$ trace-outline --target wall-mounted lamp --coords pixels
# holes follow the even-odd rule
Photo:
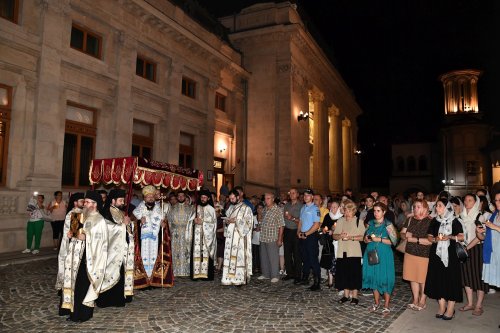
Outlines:
[[[298,115],[297,118],[300,123],[301,120],[305,120],[304,121],[308,119],[309,117],[309,113],[307,112],[305,113],[301,110]]]
[[[221,153],[225,151],[226,151],[227,147],[226,145],[220,145],[219,148],[219,152]]]
[[[453,178],[449,179],[450,180],[446,179],[442,179],[442,183],[446,185],[454,184],[454,182],[455,182]]]

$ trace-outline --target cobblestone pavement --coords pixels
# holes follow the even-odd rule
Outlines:
[[[95,309],[94,316],[90,321],[78,324],[66,321],[64,317],[58,317],[58,298],[54,286],[57,261],[53,259],[29,263],[0,267],[0,332],[51,332],[55,331],[78,332],[100,331],[109,332],[367,332],[383,332],[404,310],[411,297],[409,287],[401,281],[400,273],[397,274],[391,314],[384,318],[380,312],[370,314],[368,310],[373,298],[360,296],[359,306],[341,305],[336,302],[340,297],[336,291],[323,287],[322,292],[312,292],[301,286],[296,286],[290,281],[273,284],[253,278],[249,285],[241,287],[220,286],[219,281],[207,282],[193,282],[187,279],[177,279],[175,288],[137,291],[133,301],[124,308],[115,308]],[[398,262],[397,271],[401,272],[401,266]]]

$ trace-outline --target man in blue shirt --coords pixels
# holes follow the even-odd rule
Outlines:
[[[302,274],[302,285],[309,285],[309,274],[311,269],[313,270],[314,280],[314,284],[309,289],[313,291],[320,290],[320,278],[321,272],[318,258],[319,250],[317,232],[320,226],[320,209],[313,202],[314,193],[310,188],[304,191],[304,200],[305,204],[300,211],[300,220],[298,225],[297,234],[299,240],[303,263]]]

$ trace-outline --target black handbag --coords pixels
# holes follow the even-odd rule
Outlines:
[[[380,261],[377,249],[373,249],[373,250],[368,251],[367,255],[368,257],[368,264],[371,265],[376,265],[380,263]]]
[[[464,245],[463,246],[460,242],[456,242],[456,250],[457,256],[460,262],[462,263],[466,262],[468,258],[468,254],[466,249]]]

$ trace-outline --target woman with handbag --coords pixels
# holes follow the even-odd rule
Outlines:
[[[362,286],[361,250],[360,241],[362,240],[365,229],[364,225],[355,215],[357,208],[355,203],[349,200],[344,202],[344,216],[339,219],[333,235],[333,239],[338,241],[336,268],[335,286],[339,291],[344,290],[344,296],[338,302],[343,304],[350,300],[352,305],[356,305],[359,303],[358,296],[358,291]]]
[[[464,242],[468,253],[468,258],[461,266],[462,279],[467,298],[467,304],[459,309],[461,311],[468,311],[472,310],[473,315],[479,316],[483,314],[482,304],[485,294],[489,289],[489,285],[482,280],[483,252],[483,244],[476,236],[476,226],[484,224],[485,220],[480,211],[480,199],[475,195],[470,193],[465,195],[464,200],[464,209],[460,215],[460,219],[464,229],[465,238]],[[475,304],[473,294],[474,290],[477,294],[477,300]]]
[[[363,259],[363,288],[373,290],[374,303],[369,309],[370,313],[378,310],[380,306],[380,298],[383,294],[384,304],[382,313],[385,317],[390,314],[390,297],[394,288],[395,278],[394,255],[391,246],[397,242],[397,234],[394,225],[384,218],[388,208],[385,204],[378,202],[374,205],[373,211],[374,213],[374,219],[368,222],[368,227],[365,234],[364,240],[367,246]]]
[[[484,282],[497,287],[500,287],[500,251],[496,250],[500,248],[500,193],[497,193],[494,197],[495,210],[487,222],[485,222],[484,226],[476,226],[476,234],[479,239],[484,240],[483,255],[483,278]]]
[[[438,300],[439,306],[439,310],[435,317],[439,319],[450,320],[454,317],[455,312],[454,307],[456,302],[462,302],[462,285],[460,271],[460,264],[456,248],[456,242],[464,239],[462,224],[454,216],[452,205],[445,199],[439,199],[436,203],[435,207],[437,216],[431,221],[428,231],[428,240],[432,243],[429,256],[429,262],[427,275],[425,283],[425,294],[430,298]]]
[[[430,247],[432,243],[428,241],[427,234],[431,220],[428,216],[428,203],[424,200],[416,199],[413,205],[413,209],[414,215],[406,221],[401,232],[401,239],[406,241],[405,252],[403,266],[403,279],[410,282],[413,298],[413,302],[407,305],[412,310],[420,311],[426,308],[425,282],[427,274]]]
[[[334,245],[332,236],[336,225],[337,220],[338,220],[343,216],[340,209],[340,203],[334,200],[330,204],[330,209],[328,214],[326,215],[320,228],[321,231],[320,240],[323,244],[322,253],[320,263],[320,267],[326,269],[328,273],[328,288],[331,288],[333,285],[333,276],[335,273],[335,262],[336,258]]]

